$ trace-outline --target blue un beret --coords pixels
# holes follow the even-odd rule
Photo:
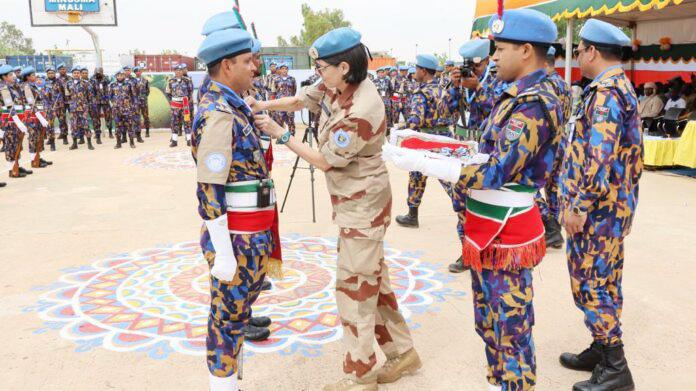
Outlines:
[[[416,72],[416,68],[415,67],[411,67],[408,69],[408,73],[410,74],[414,74]]]
[[[88,68],[83,66],[83,67],[80,68],[81,71],[88,71]]]
[[[252,42],[252,46],[251,51],[255,54],[260,52],[261,50],[262,45],[260,40],[254,38]]]
[[[0,66],[0,76],[5,75],[9,73],[13,72],[13,67],[9,65],[5,64]]]
[[[416,65],[422,68],[430,69],[435,71],[438,65],[438,61],[436,57],[434,55],[430,54],[422,54],[416,56]]]
[[[229,11],[216,14],[211,17],[205,22],[201,32],[201,34],[206,36],[211,34],[213,32],[228,29],[242,29],[242,26],[234,12]]]
[[[475,39],[470,41],[469,41],[462,45],[459,50],[459,54],[465,59],[471,59],[475,62],[478,63],[490,56],[490,49],[491,41],[487,39]]]
[[[502,21],[496,14],[489,20],[489,27],[495,40],[518,42],[524,43],[551,44],[557,39],[557,27],[550,17],[541,12],[531,9],[514,9],[503,12]]]
[[[28,66],[24,68],[23,68],[20,75],[23,77],[30,75],[37,72],[33,66]]]
[[[57,69],[66,68],[66,64],[64,63],[60,63],[57,67]]]
[[[45,71],[47,72],[51,72],[51,71],[55,72],[55,68],[51,65],[47,65]]]
[[[13,69],[14,72],[19,71],[21,71],[22,67],[20,66],[15,66]]]
[[[141,67],[137,66],[133,67],[133,72],[137,72],[137,71],[141,70]]]
[[[397,67],[393,66],[390,66],[389,69],[390,72],[398,70],[397,69]]]
[[[75,65],[71,68],[71,72],[80,71],[81,69],[81,67],[77,65]]]
[[[399,66],[399,71],[408,71],[409,67],[407,66]]]
[[[547,57],[555,57],[556,53],[556,50],[554,46],[550,46],[547,52]]]
[[[124,66],[123,69],[125,71],[133,69],[128,65]]]
[[[209,65],[225,57],[232,55],[241,54],[247,52],[251,52],[252,46],[252,37],[247,31],[239,29],[226,29],[213,32],[204,39],[198,50],[198,57]]]
[[[445,71],[444,70],[444,67],[443,66],[439,66],[439,64],[436,69],[436,71],[441,72]]]
[[[631,41],[627,35],[617,27],[609,23],[595,19],[590,19],[586,21],[579,34],[582,39],[591,43],[608,46],[627,46],[631,45]]]
[[[445,66],[454,66],[455,62],[454,64],[454,61],[450,60],[446,60],[448,61],[445,61]]]
[[[361,43],[361,35],[359,32],[348,27],[343,27],[329,31],[314,41],[309,50],[309,56],[314,60],[325,58],[334,55],[345,52],[357,46]]]

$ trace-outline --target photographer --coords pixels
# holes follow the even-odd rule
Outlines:
[[[390,222],[392,198],[387,169],[381,155],[381,148],[385,141],[386,123],[384,105],[375,85],[367,78],[368,56],[366,47],[360,42],[361,34],[349,28],[340,28],[331,31],[316,40],[309,51],[323,82],[303,89],[298,96],[263,102],[246,99],[253,110],[296,111],[306,107],[313,112],[321,111],[319,123],[319,152],[313,149],[281,127],[267,115],[256,115],[256,125],[264,132],[287,146],[305,160],[325,172],[334,212],[334,222],[339,226],[338,261],[336,280],[336,302],[344,329],[345,357],[342,367],[346,377],[336,383],[326,386],[323,390],[377,389],[377,383],[392,383],[404,374],[416,371],[421,365],[405,321],[398,309],[397,300],[390,285],[388,267],[384,260],[384,234]],[[372,371],[377,361],[373,345],[375,339],[388,360],[379,371]]]

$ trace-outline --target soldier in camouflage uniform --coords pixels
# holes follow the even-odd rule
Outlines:
[[[274,80],[271,91],[275,99],[294,96],[297,91],[297,84],[294,77],[288,75],[288,67],[286,64],[282,64],[278,69],[278,73]],[[295,131],[295,121],[294,112],[281,112],[283,111],[277,113],[277,117],[278,123],[282,126],[287,126],[288,130],[294,135]]]
[[[71,77],[67,72],[67,68],[65,64],[59,64],[57,68],[59,73],[57,78],[58,82],[53,91],[53,97],[54,111],[58,120],[60,132],[59,138],[63,140],[64,145],[68,145],[68,128],[67,115],[69,108],[69,104],[67,92],[67,85],[71,79]]]
[[[69,149],[72,150],[78,149],[78,140],[86,138],[87,140],[88,149],[93,150],[94,148],[91,141],[91,133],[88,122],[89,106],[89,93],[90,87],[89,82],[81,78],[81,68],[75,65],[72,70],[72,77],[66,85],[66,92],[69,102],[69,107],[71,126],[71,131],[73,139],[73,143]]]
[[[139,84],[137,78],[133,75],[131,66],[126,66],[124,69],[125,77],[125,81],[131,85],[133,93],[132,100],[132,107],[135,108],[131,112],[131,116],[129,123],[132,128],[132,132],[134,135],[135,139],[139,144],[144,142],[141,135],[141,120],[140,113],[138,109],[140,100]],[[125,140],[122,141],[125,143]]]
[[[99,134],[97,137],[97,144],[101,143],[100,137],[101,133],[101,119],[103,116],[109,133],[109,138],[113,138],[113,127],[112,112],[109,101],[109,88],[110,82],[109,78],[104,75],[103,68],[95,68],[95,71],[90,81],[92,88],[95,93],[96,113],[96,119],[97,117],[99,126],[98,130]]]
[[[170,102],[171,114],[171,130],[172,134],[171,138],[170,147],[176,147],[178,138],[182,133],[182,127],[186,134],[187,147],[191,145],[191,138],[190,129],[187,123],[190,122],[190,113],[187,101],[190,94],[188,82],[183,77],[183,71],[178,68],[175,71],[175,77],[169,79],[165,88],[165,94]]]
[[[427,158],[422,152],[391,157],[395,164],[404,170],[421,169],[425,174],[453,182],[454,197],[467,197],[466,206],[465,241],[463,253],[464,262],[471,270],[476,331],[485,343],[488,366],[487,378],[490,390],[533,390],[536,383],[536,362],[532,331],[534,323],[532,271],[545,255],[544,229],[538,209],[534,202],[534,194],[543,187],[550,176],[553,162],[560,141],[559,122],[563,108],[550,83],[545,68],[546,50],[557,38],[557,28],[548,16],[531,9],[506,10],[503,16],[493,15],[489,25],[496,43],[496,51],[493,57],[499,67],[498,77],[513,84],[505,90],[495,104],[485,126],[480,151],[488,162],[463,166],[460,161]]]
[[[584,312],[586,326],[591,332],[594,342],[581,354],[563,353],[560,358],[561,364],[570,369],[593,371],[590,380],[574,384],[573,391],[604,390],[633,390],[634,383],[624,354],[620,319],[623,301],[622,290],[622,275],[624,259],[624,239],[630,232],[638,200],[638,184],[642,171],[643,146],[637,97],[621,66],[622,47],[631,45],[630,39],[618,28],[603,21],[589,19],[580,31],[581,42],[575,52],[582,74],[593,80],[584,90],[581,102],[568,123],[567,146],[563,163],[561,185],[562,222],[568,235],[566,243],[572,293],[576,306]]]
[[[270,255],[278,244],[272,231],[275,199],[267,165],[253,121],[253,113],[240,96],[252,87],[252,73],[255,69],[252,59],[252,36],[242,29],[224,29],[212,32],[204,39],[197,56],[207,64],[212,81],[209,88],[200,101],[194,122],[192,152],[197,168],[197,195],[199,203],[199,214],[204,221],[200,242],[204,256],[210,267],[211,312],[209,316],[207,342],[207,362],[210,375],[210,390],[215,391],[238,391],[236,374],[244,339],[243,329],[249,320],[251,303],[258,297],[269,265]]]
[[[150,125],[149,114],[148,97],[150,92],[150,88],[148,79],[142,76],[143,69],[139,67],[134,68],[137,83],[138,99],[138,105],[137,109],[139,117],[142,114],[143,123],[145,130],[145,137],[150,137]]]
[[[28,113],[25,124],[29,130],[29,149],[31,165],[34,168],[43,168],[54,163],[40,158],[40,153],[43,152],[47,129],[49,125],[45,115],[46,106],[43,94],[42,94],[38,85],[36,84],[37,78],[34,67],[25,67],[21,72],[22,79],[21,88],[26,104],[26,112]]]
[[[46,69],[47,76],[41,91],[44,100],[46,115],[46,120],[48,121],[49,125],[46,131],[47,142],[48,142],[51,151],[56,151],[55,142],[55,130],[54,126],[56,117],[56,113],[54,109],[54,95],[53,95],[56,82],[57,82],[55,69],[49,65]]]
[[[89,118],[91,121],[96,143],[101,145],[101,120],[98,109],[98,100],[97,91],[95,87],[90,78],[88,69],[83,67],[81,70],[81,79],[87,82],[88,90],[88,103],[89,111],[88,109]]]
[[[399,73],[391,80],[392,100],[392,115],[391,122],[394,126],[400,122],[400,117],[402,114],[405,122],[408,114],[406,111],[407,102],[410,97],[410,89],[409,91],[410,84],[407,77],[408,67],[404,66],[399,66]]]
[[[194,103],[193,98],[194,86],[192,78],[188,74],[188,69],[187,64],[183,63],[179,65],[182,71],[182,77],[188,85],[189,94],[188,98],[189,102],[189,111],[192,119],[194,115]],[[191,129],[191,120],[187,125],[189,128],[189,134]]]
[[[0,119],[0,135],[3,139],[3,143],[6,160],[8,164],[9,177],[14,178],[20,178],[33,173],[31,170],[27,170],[19,166],[19,161],[21,157],[22,143],[23,137],[28,134],[28,129],[23,121],[25,108],[25,104],[24,99],[19,89],[15,87],[17,83],[16,77],[12,67],[8,65],[2,65],[0,68],[0,97],[2,100],[2,115]]]
[[[133,89],[133,85],[125,80],[125,71],[122,69],[115,74],[116,80],[110,84],[108,94],[113,112],[113,118],[116,129],[116,142],[115,149],[119,149],[127,139],[131,148],[135,148],[134,139],[135,135],[134,130],[131,124],[133,113],[137,108],[134,102],[133,97],[136,92]]]
[[[385,109],[385,117],[387,120],[387,129],[391,129],[393,125],[392,124],[392,99],[393,93],[391,80],[386,74],[390,67],[386,66],[377,69],[377,76],[374,81],[373,81],[382,99]]]
[[[388,267],[384,260],[383,238],[390,221],[392,200],[388,173],[380,152],[385,141],[386,121],[382,100],[373,83],[367,79],[367,50],[360,42],[360,34],[348,27],[331,31],[318,39],[309,51],[323,79],[322,83],[304,88],[297,97],[289,97],[269,102],[250,102],[255,111],[272,110],[298,110],[306,106],[312,113],[322,111],[319,122],[319,152],[315,151],[273,121],[266,115],[257,115],[257,124],[265,132],[287,146],[301,157],[325,172],[334,212],[334,222],[339,226],[338,265],[336,280],[336,301],[344,332],[343,336],[346,350],[343,368],[346,377],[337,383],[325,386],[324,391],[377,390],[377,383],[390,383],[399,379],[402,375],[416,371],[421,365],[404,318],[399,312],[396,298],[390,286]],[[379,371],[373,371],[377,361],[373,346],[375,340],[388,359]]]
[[[421,84],[413,92],[410,105],[410,113],[407,120],[408,128],[431,134],[452,137],[449,108],[449,103],[443,89],[434,78],[438,62],[434,55],[418,55],[416,59],[417,67],[415,78]],[[418,228],[418,211],[428,179],[419,172],[410,172],[409,176],[407,204],[409,208],[408,214],[396,217],[396,221],[399,225]],[[450,185],[441,181],[441,184],[448,194],[450,194]]]

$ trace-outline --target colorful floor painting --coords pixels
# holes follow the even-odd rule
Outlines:
[[[144,352],[157,359],[164,359],[174,352],[193,355],[204,355],[209,300],[208,287],[208,267],[202,257],[198,242],[185,242],[110,256],[86,266],[65,270],[59,281],[51,286],[35,288],[44,292],[36,305],[25,308],[26,312],[36,312],[46,322],[35,334],[58,330],[61,337],[74,341],[77,345],[76,351],[88,351],[98,347],[121,352]],[[273,280],[273,290],[262,293],[254,307],[254,315],[272,317],[271,338],[261,343],[246,343],[246,355],[273,352],[284,354],[299,353],[310,358],[321,354],[322,345],[340,339],[342,334],[334,297],[336,262],[336,239],[288,235],[283,238],[284,280]],[[419,327],[413,314],[438,311],[437,302],[443,301],[446,296],[463,296],[463,292],[445,287],[450,277],[419,259],[420,254],[410,253],[387,247],[384,252],[391,270],[390,277],[402,311],[413,328]]]
[[[193,170],[195,166],[189,147],[180,147],[167,150],[161,150],[145,153],[125,160],[124,164],[145,168],[154,169],[177,170]],[[296,155],[284,147],[274,146],[274,167],[282,166],[285,167],[291,167],[294,163]]]

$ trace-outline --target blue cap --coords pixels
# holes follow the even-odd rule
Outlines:
[[[416,68],[415,67],[411,67],[408,69],[408,73],[411,74],[415,74],[416,70]]]
[[[631,45],[631,41],[627,35],[617,27],[609,23],[595,19],[588,19],[580,31],[580,38],[593,44],[609,46],[627,46]]]
[[[178,68],[184,70],[182,69],[187,69],[187,64],[185,63],[180,63],[178,67]]]
[[[532,9],[512,9],[504,12],[501,20],[498,15],[493,15],[489,22],[489,27],[495,40],[518,42],[526,43],[549,44],[553,43],[557,38],[557,27],[550,17],[543,13]]]
[[[285,63],[280,63],[278,67],[279,69],[285,67],[285,68],[289,68],[289,66]]]
[[[9,73],[13,72],[13,67],[9,65],[5,64],[0,66],[0,76],[5,75]]]
[[[434,55],[430,54],[421,54],[416,56],[416,65],[422,68],[430,69],[435,71],[438,65],[438,61],[436,57]]]
[[[142,69],[141,68],[140,66],[135,66],[134,68],[133,66],[133,71],[136,72]]]
[[[117,76],[119,74],[123,74],[124,72],[124,68],[122,68],[118,69],[115,73],[114,76]]]
[[[55,68],[51,65],[47,65],[45,71],[47,72],[51,72],[51,71],[55,72]]]
[[[128,65],[125,65],[122,69],[125,71],[133,69]]]
[[[347,51],[355,47],[361,43],[361,35],[359,32],[348,27],[342,27],[330,31],[315,40],[309,50],[309,56],[314,60],[321,59]]]
[[[20,66],[15,66],[13,69],[14,72],[19,71],[21,71],[22,67]]]
[[[21,70],[21,77],[24,77],[36,72],[35,68],[32,66],[27,66]]]
[[[394,66],[390,66],[389,68],[390,72],[392,71],[396,71],[397,69],[398,68]]]
[[[215,31],[206,37],[198,49],[198,57],[209,65],[225,57],[246,52],[250,52],[252,48],[252,37],[247,31],[239,29],[224,29],[226,30]]]
[[[490,56],[490,51],[491,41],[487,39],[474,39],[467,42],[461,46],[459,50],[459,54],[465,59],[470,59],[477,63],[481,61]]]
[[[81,71],[88,71],[88,68],[83,66],[83,67],[80,68]]]
[[[398,69],[400,71],[408,71],[409,67],[407,66],[399,66]]]
[[[439,65],[438,67],[437,65],[436,71],[438,72],[442,72],[444,71],[444,67]]]
[[[201,32],[202,35],[208,36],[213,32],[228,29],[242,29],[243,27],[234,12],[229,11],[216,14],[212,16],[205,22]]]
[[[251,51],[255,54],[260,52],[261,50],[262,45],[260,40],[254,38],[252,42],[252,46]]]
[[[81,69],[81,67],[77,65],[75,65],[71,68],[71,72],[80,71]]]
[[[66,68],[66,64],[63,62],[64,63],[60,63],[56,68],[56,69],[65,68]]]
[[[455,64],[454,61],[450,60],[446,60],[448,61],[445,61],[445,66],[453,66]]]
[[[547,52],[547,57],[555,57],[556,53],[556,50],[554,46],[550,46]]]

